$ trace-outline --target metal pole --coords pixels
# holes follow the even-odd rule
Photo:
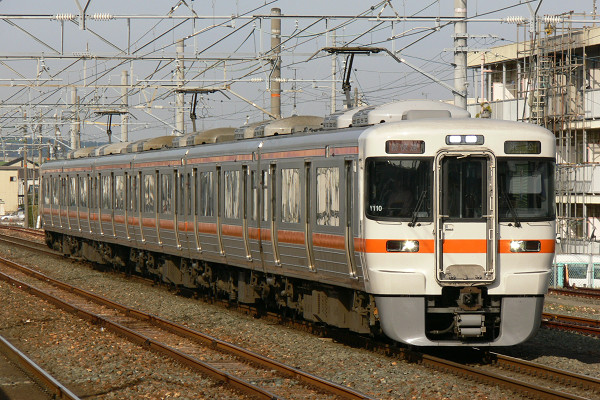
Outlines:
[[[121,116],[121,142],[128,142],[128,121],[129,117],[128,110],[128,71],[123,69],[121,77],[121,83],[122,87],[121,91],[121,95],[123,111],[124,112]]]
[[[454,70],[454,85],[455,89],[454,100],[454,104],[459,107],[466,109],[467,107],[467,94],[466,89],[467,81],[466,77],[467,65],[467,25],[466,20],[463,20],[454,24],[454,61],[455,65]],[[454,17],[463,18],[467,18],[467,0],[454,0]]]
[[[24,139],[25,141],[23,147],[23,166],[24,188],[24,195],[23,199],[24,211],[24,227],[27,228],[29,227],[28,190],[28,177],[27,154],[27,139],[25,136]]]
[[[336,54],[332,52],[331,61],[332,86],[331,89],[331,113],[334,113],[336,110],[336,77],[337,73],[336,68]],[[331,33],[331,46],[334,47],[336,46],[336,33],[334,29]]]
[[[71,130],[70,134],[71,134],[70,140],[72,149],[80,149],[79,131],[80,127],[79,122],[79,98],[77,94],[77,88],[72,86],[71,93],[71,102],[74,110],[72,118],[71,126]]]
[[[277,119],[281,118],[281,84],[279,80],[281,77],[281,60],[280,55],[281,47],[280,49],[281,41],[281,18],[271,18],[271,45],[273,69],[270,78],[271,104],[271,113],[276,116]],[[281,16],[281,8],[271,8],[271,15],[276,16]]]
[[[182,135],[185,133],[184,118],[184,93],[179,91],[176,95],[176,135]],[[177,84],[179,87],[183,86],[184,80],[184,62],[183,58],[184,52],[184,39],[178,40],[176,50],[178,63],[176,73]]]

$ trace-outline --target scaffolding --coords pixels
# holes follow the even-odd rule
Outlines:
[[[592,178],[592,169],[588,168],[587,135],[590,126],[586,119],[585,98],[588,85],[586,79],[586,61],[584,28],[574,28],[572,24],[572,14],[568,13],[556,18],[539,18],[535,32],[529,32],[530,24],[521,24],[517,30],[529,36],[528,40],[518,41],[517,58],[519,63],[520,77],[519,98],[526,102],[519,119],[546,127],[556,135],[557,152],[556,157],[557,168],[556,173],[557,234],[557,254],[576,253],[589,254],[590,244],[588,237],[586,197],[590,190]]]

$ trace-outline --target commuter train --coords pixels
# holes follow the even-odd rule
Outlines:
[[[66,254],[154,277],[170,284],[272,309],[364,334],[383,333],[394,340],[416,346],[507,346],[528,340],[538,329],[554,251],[555,235],[555,138],[549,131],[531,124],[473,118],[464,110],[440,102],[408,101],[335,113],[325,118],[296,117],[244,127],[221,134],[210,132],[76,150],[69,159],[47,162],[42,168],[41,212],[48,245]]]

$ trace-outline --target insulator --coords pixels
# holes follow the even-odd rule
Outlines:
[[[92,20],[103,21],[107,21],[115,18],[114,17],[112,14],[106,13],[95,13],[90,16],[90,17]]]
[[[64,21],[73,20],[77,17],[74,14],[70,13],[58,13],[60,14],[56,14],[54,18],[59,21]]]
[[[563,17],[556,15],[545,15],[542,19],[544,23],[551,23],[555,24],[561,22],[563,19]]]
[[[526,19],[522,16],[509,16],[504,19],[504,22],[512,24],[522,24],[526,22]]]

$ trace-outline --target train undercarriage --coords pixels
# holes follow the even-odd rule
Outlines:
[[[264,310],[275,311],[292,317],[329,325],[359,333],[378,336],[383,332],[393,339],[415,345],[461,344],[465,345],[492,344],[502,337],[502,323],[514,317],[507,312],[511,300],[504,297],[488,295],[485,287],[444,287],[441,296],[375,296],[361,291],[246,269],[218,263],[190,259],[71,236],[53,232],[46,232],[46,241],[49,247],[68,255],[129,273],[141,275],[196,294],[247,304],[252,304]],[[519,314],[519,307],[538,307],[539,299],[522,299],[536,304],[525,304],[515,303],[513,313]],[[521,336],[526,335],[536,327],[525,328]],[[527,325],[529,321],[518,321],[512,325]]]
[[[46,242],[49,247],[66,255],[85,259],[91,262],[158,280],[176,288],[190,290],[197,294],[248,304],[253,304],[266,310],[274,310],[290,316],[347,329],[363,334],[379,334],[379,325],[373,297],[364,292],[322,284],[315,287],[315,282],[249,270],[228,265],[185,258],[70,236],[52,232],[46,232]]]

